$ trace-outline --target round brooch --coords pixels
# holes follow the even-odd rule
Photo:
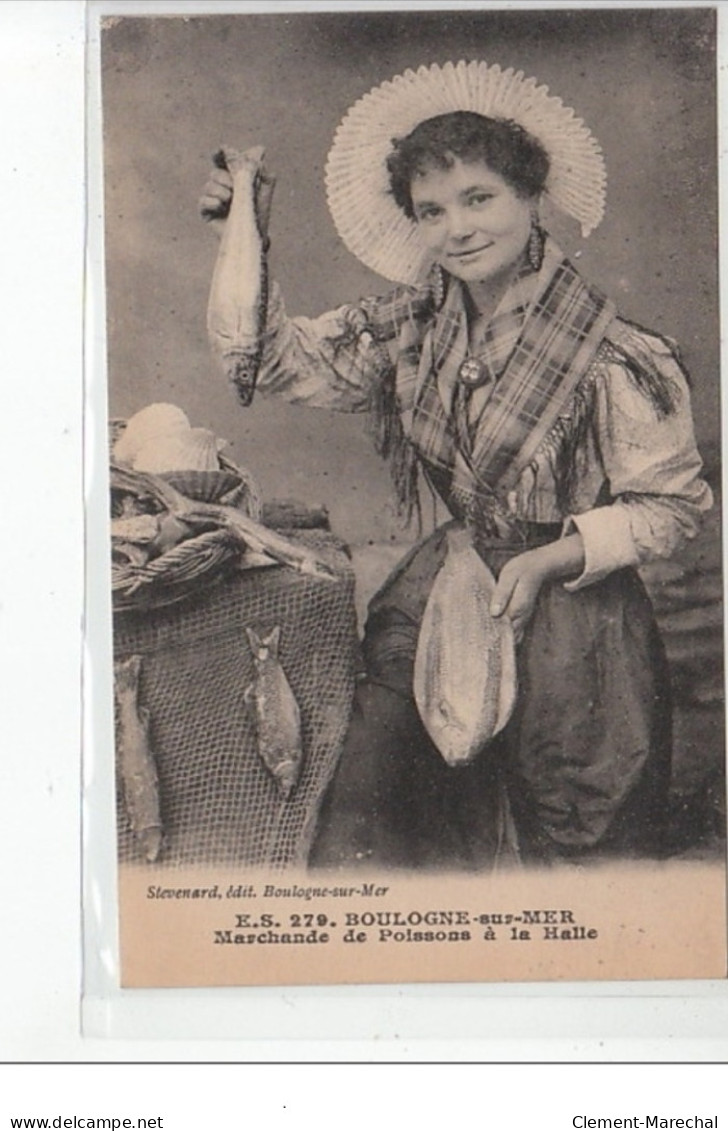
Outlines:
[[[488,370],[484,364],[480,362],[477,358],[469,357],[464,360],[461,364],[458,371],[458,378],[465,385],[470,388],[475,388],[485,384],[490,380],[490,375]]]

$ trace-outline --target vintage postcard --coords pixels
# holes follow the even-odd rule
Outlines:
[[[121,986],[129,988],[395,982],[705,979],[726,976],[725,768],[721,542],[716,7],[462,9],[451,7],[97,16],[100,54],[109,443]]]

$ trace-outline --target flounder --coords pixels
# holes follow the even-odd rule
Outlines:
[[[434,744],[450,766],[469,763],[506,724],[514,707],[517,689],[514,633],[508,616],[492,617],[490,605],[495,586],[494,576],[474,548],[469,530],[460,528],[448,531],[447,555],[430,592],[419,633],[414,670],[414,695],[421,719]]]

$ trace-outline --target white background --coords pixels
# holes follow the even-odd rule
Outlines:
[[[514,1001],[508,1035],[499,1027],[504,1007],[465,990],[377,995],[377,990],[301,996],[285,991],[254,997],[241,991],[231,1000],[239,1011],[246,1040],[200,1040],[180,1022],[175,1039],[150,1039],[143,1028],[123,1039],[81,1036],[80,818],[81,678],[83,591],[82,419],[84,180],[84,5],[79,2],[5,2],[0,5],[0,203],[1,373],[0,466],[4,536],[0,552],[0,892],[0,1129],[11,1115],[163,1116],[165,1130],[223,1126],[333,1126],[431,1127],[469,1123],[507,1128],[570,1128],[573,1116],[719,1116],[728,1128],[728,1103],[725,1099],[728,1012],[726,996],[703,985],[695,996],[675,997],[687,987],[664,988],[646,997],[532,998]],[[131,1064],[127,1061],[243,1061],[701,1061],[713,1064],[353,1064]],[[256,1020],[267,1008],[282,1020],[275,1039],[255,1040]],[[368,1018],[347,1040],[347,1010]]]

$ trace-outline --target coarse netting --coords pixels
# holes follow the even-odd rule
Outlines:
[[[150,742],[157,766],[164,841],[158,864],[220,863],[277,869],[304,864],[314,829],[317,808],[338,757],[350,714],[358,652],[352,566],[340,542],[325,531],[286,532],[286,536],[310,546],[337,571],[335,581],[316,579],[280,566],[237,572],[202,580],[194,597],[174,605],[115,614],[114,655],[118,661],[136,654],[143,658],[138,702],[150,711]],[[254,680],[253,661],[245,626],[267,631],[280,625],[279,659],[301,711],[304,758],[300,779],[286,801],[258,754],[253,707],[246,704],[245,692]],[[142,862],[143,856],[133,834],[120,787],[117,806],[120,860]]]

